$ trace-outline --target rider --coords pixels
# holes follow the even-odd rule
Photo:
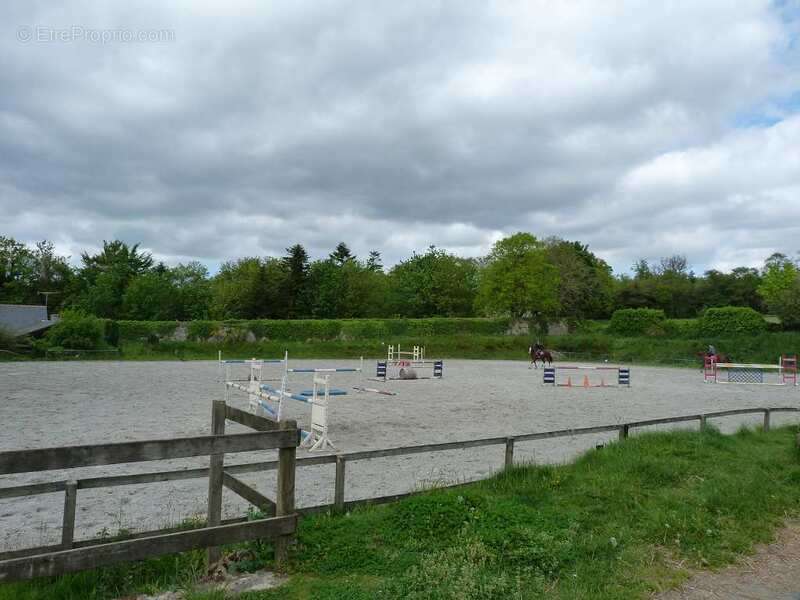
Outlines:
[[[533,349],[534,353],[544,352],[544,347],[542,343],[537,339],[535,343],[533,345]]]
[[[717,355],[717,351],[714,345],[709,344],[708,347],[706,354],[709,357],[716,357]]]

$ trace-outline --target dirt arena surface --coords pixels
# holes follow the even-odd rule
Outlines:
[[[332,386],[348,390],[348,395],[331,398],[330,437],[342,452],[499,436],[600,425],[737,408],[799,406],[800,387],[704,384],[700,370],[631,366],[631,388],[543,387],[541,370],[529,370],[526,362],[445,360],[445,379],[364,383],[398,392],[397,397],[355,392],[351,386],[360,384],[357,373],[336,373],[331,376]],[[209,434],[212,400],[225,397],[216,361],[189,362],[56,362],[0,363],[0,450],[152,439]],[[79,491],[76,538],[80,539],[123,529],[141,530],[170,525],[205,511],[207,479],[191,480]],[[347,463],[346,500],[399,493],[426,486],[483,478],[502,467],[504,447],[498,446]],[[0,550],[59,541],[64,493],[0,500]],[[564,462],[612,436],[596,435],[515,444],[516,462]],[[297,506],[308,506],[333,502],[334,465],[300,468],[297,475]],[[208,458],[86,468],[69,472],[70,478],[166,470],[173,468],[207,466]],[[0,486],[68,479],[66,471],[0,477]],[[723,418],[713,423],[724,432],[761,423],[761,415]],[[246,481],[274,498],[275,472],[241,476]],[[244,514],[248,505],[226,490],[224,500],[224,517]],[[357,366],[357,361],[295,360],[290,367]],[[226,464],[274,459],[275,451],[227,456]],[[308,423],[308,405],[289,401],[285,416]],[[290,381],[293,392],[311,388],[311,374],[294,374]],[[247,408],[246,394],[231,392],[231,405]],[[793,414],[773,414],[773,425],[797,421]],[[585,372],[596,382],[601,372],[585,371],[572,378],[579,385]],[[365,361],[366,377],[374,375],[375,361]],[[247,430],[229,422],[229,433]],[[233,376],[243,377],[246,371],[238,366]],[[606,372],[606,383],[615,379],[615,372]],[[264,374],[278,376],[280,365]]]

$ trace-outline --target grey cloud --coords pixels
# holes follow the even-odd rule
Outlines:
[[[115,235],[144,245],[170,261],[196,257],[213,264],[238,255],[273,254],[296,242],[305,243],[315,256],[323,256],[341,239],[362,254],[377,246],[389,264],[433,244],[477,256],[500,235],[522,229],[580,239],[623,270],[637,257],[687,252],[694,264],[724,263],[727,255],[745,256],[742,246],[764,247],[754,231],[774,232],[769,248],[789,244],[798,231],[763,216],[776,191],[800,185],[792,156],[794,144],[786,126],[743,133],[730,129],[736,115],[799,85],[790,67],[798,52],[789,42],[797,26],[764,1],[710,1],[660,7],[651,3],[520,3],[516,4],[324,2],[145,5],[98,8],[91,3],[20,3],[1,9],[0,52],[6,58],[0,72],[0,208],[4,215],[2,233],[30,241],[48,236],[75,247]],[[156,44],[18,43],[15,30],[21,26],[67,27],[77,23],[89,28],[174,29],[176,41]],[[676,184],[668,161],[683,161],[685,178]],[[708,173],[691,165],[712,158],[724,163]],[[738,194],[749,199],[746,208],[727,209]],[[696,206],[716,206],[700,224]],[[758,145],[769,144],[769,161]]]

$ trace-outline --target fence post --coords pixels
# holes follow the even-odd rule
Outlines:
[[[336,456],[335,486],[334,497],[334,511],[339,513],[344,511],[345,495],[345,477],[346,459],[341,456]]]
[[[295,481],[296,459],[296,446],[279,449],[277,481],[276,516],[282,516],[294,513],[295,509]],[[275,563],[276,569],[281,569],[285,566],[288,559],[288,549],[295,534],[277,537],[275,543]],[[281,421],[281,428],[297,431],[297,423],[293,420]]]
[[[215,454],[210,456],[209,481],[207,516],[207,527],[217,526],[221,525],[224,460],[224,454]],[[212,435],[225,435],[225,401],[214,401],[212,405]],[[208,564],[209,568],[221,559],[221,549],[217,547],[209,547],[207,551]]]
[[[764,413],[763,426],[763,431],[767,433],[770,429],[770,417],[771,413],[770,409],[765,409]]]
[[[707,426],[707,422],[706,415],[701,415],[700,418],[700,431],[702,432],[706,430]]]
[[[505,446],[505,458],[504,465],[506,469],[513,467],[514,459],[513,460],[514,448],[514,440],[513,436],[506,439]]]
[[[629,432],[629,427],[626,423],[620,427],[619,432],[619,440],[622,440],[627,439]]]
[[[76,513],[77,491],[78,485],[77,481],[71,480],[66,483],[65,491],[64,508],[62,526],[62,539],[61,544],[64,549],[71,549],[73,545]]]

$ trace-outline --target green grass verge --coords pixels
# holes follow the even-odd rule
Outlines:
[[[545,341],[548,347],[564,353],[564,360],[607,361],[628,364],[698,367],[702,364],[696,355],[712,344],[738,362],[759,362],[775,364],[781,354],[800,354],[800,332],[778,332],[732,338],[701,338],[693,339],[650,337],[620,337],[596,332],[547,337]],[[287,349],[292,359],[338,359],[363,357],[373,359],[386,355],[386,339],[354,339],[350,340],[331,340],[239,342],[218,343],[208,342],[128,342],[123,344],[119,353],[88,351],[49,356],[69,360],[215,360],[220,349],[226,358],[279,357]],[[390,342],[408,349],[414,345],[424,345],[428,358],[450,358],[496,360],[526,360],[530,336],[486,335],[458,335],[435,335],[424,338],[392,338]],[[0,352],[0,361],[26,359],[20,356]]]
[[[290,565],[291,581],[279,589],[245,595],[246,600],[356,599],[387,598],[439,599],[577,598],[596,599],[644,598],[654,591],[675,586],[688,575],[687,568],[718,567],[751,550],[755,543],[768,541],[786,517],[796,516],[800,507],[800,457],[794,445],[795,428],[784,428],[765,433],[745,429],[728,437],[713,431],[645,434],[589,452],[574,463],[562,466],[521,466],[479,483],[452,489],[433,490],[390,505],[360,509],[343,516],[320,515],[303,519]],[[174,558],[111,569],[104,569],[51,581],[0,587],[0,600],[106,598],[147,588],[149,577],[161,584],[196,572],[194,559]]]

